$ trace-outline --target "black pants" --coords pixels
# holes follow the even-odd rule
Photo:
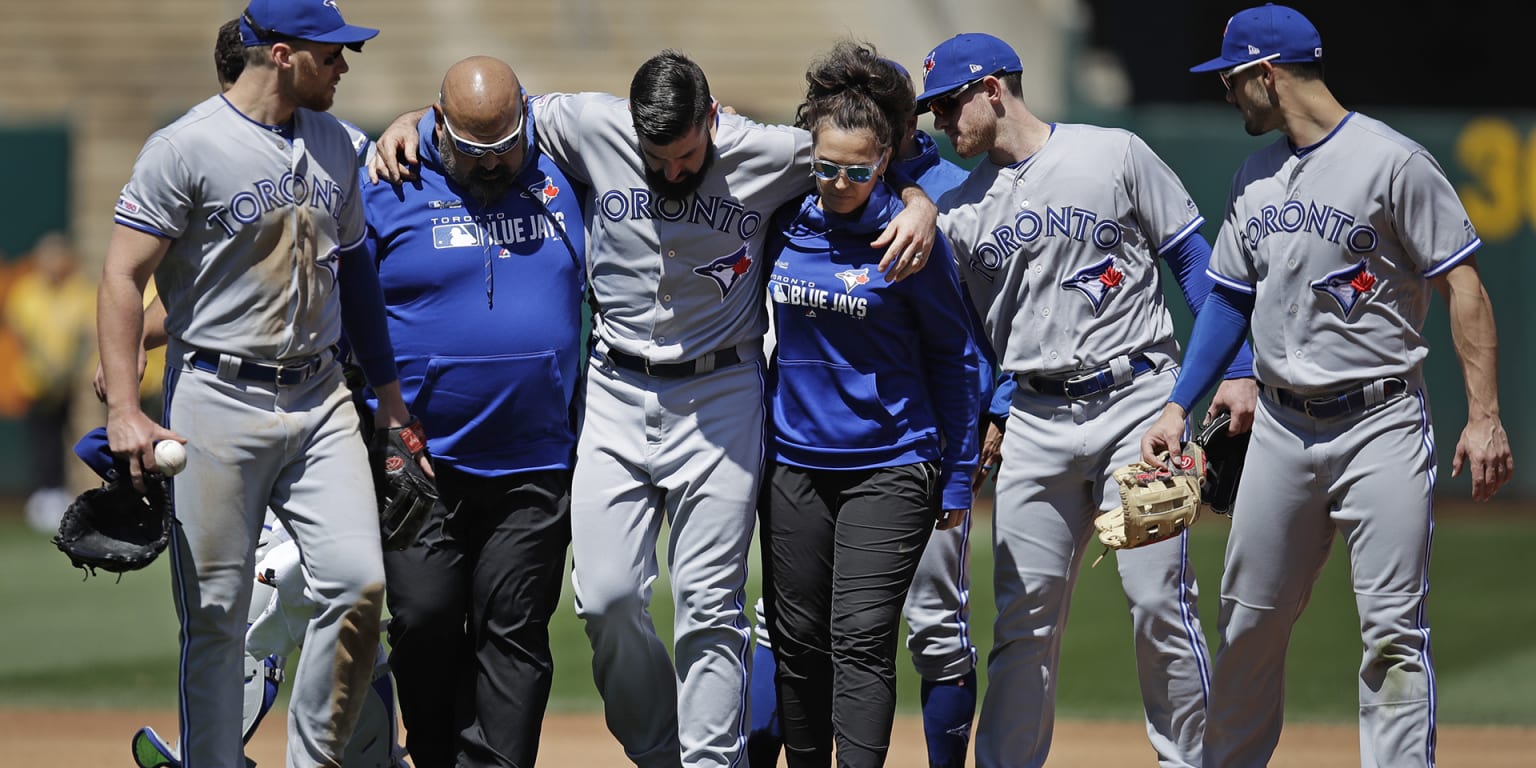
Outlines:
[[[939,510],[938,471],[930,463],[870,470],[830,471],[769,464],[761,503],[770,629],[777,661],[776,680],[786,760],[789,766],[830,766],[834,739],[839,766],[882,766],[888,750],[895,709],[896,662],[902,607]]]
[[[391,667],[396,682],[411,761],[418,768],[488,767],[534,766],[553,673],[548,630],[549,619],[559,603],[570,537],[568,471],[537,472],[487,479],[440,467],[436,476],[443,503],[433,512],[416,543],[405,551],[385,553]]]

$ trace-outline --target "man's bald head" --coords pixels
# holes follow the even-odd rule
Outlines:
[[[443,80],[440,92],[440,104],[452,128],[461,138],[482,143],[495,143],[508,135],[520,124],[523,105],[517,76],[510,66],[498,59],[486,56],[475,56],[460,61],[449,68]]]
[[[462,60],[449,68],[443,81],[436,110],[436,140],[445,173],[469,191],[482,204],[489,204],[501,198],[509,188],[527,156],[525,108],[519,81],[510,66],[494,57],[477,56]]]

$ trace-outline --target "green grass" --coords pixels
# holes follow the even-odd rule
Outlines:
[[[102,576],[84,582],[44,535],[32,532],[16,517],[3,516],[0,527],[0,707],[173,708],[176,628],[164,561],[120,580]],[[1536,679],[1536,618],[1523,565],[1536,547],[1536,517],[1465,517],[1442,507],[1437,534],[1430,608],[1442,722],[1536,725],[1536,701],[1528,682]],[[1107,561],[1081,574],[1064,642],[1059,708],[1065,718],[1125,719],[1139,717],[1128,616],[1113,563]],[[1358,625],[1341,541],[1337,543],[1293,638],[1288,664],[1287,717],[1291,720],[1352,721],[1355,717]],[[567,588],[552,629],[557,669],[552,709],[593,710],[599,706],[590,675],[590,651]],[[1202,588],[1200,607],[1213,654],[1218,588],[1227,522],[1213,517],[1194,528],[1193,553]],[[974,637],[983,655],[990,646],[991,586],[988,525],[982,523],[973,536]],[[903,711],[915,711],[918,685],[903,650],[900,664],[900,700]],[[656,583],[654,619],[665,637],[670,631],[672,613],[665,577]]]

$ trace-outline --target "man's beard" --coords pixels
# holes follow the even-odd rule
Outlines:
[[[711,140],[708,146],[705,159],[699,170],[689,174],[677,181],[668,181],[661,171],[654,170],[645,165],[645,177],[649,187],[665,199],[683,200],[692,194],[702,185],[716,158],[715,146]]]
[[[454,149],[453,141],[446,131],[441,131],[438,141],[438,148],[445,174],[462,187],[481,205],[488,205],[500,200],[512,186],[515,176],[512,170],[504,165],[488,171],[473,163],[461,165],[461,159]]]

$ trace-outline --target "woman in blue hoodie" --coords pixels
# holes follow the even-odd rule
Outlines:
[[[957,526],[969,512],[977,456],[978,364],[953,259],[941,237],[924,270],[900,282],[885,282],[877,267],[883,253],[869,245],[903,206],[883,175],[915,102],[910,81],[869,47],[845,40],[807,71],[808,92],[796,122],[813,132],[815,191],[777,212],[766,257],[774,263],[769,287],[777,333],[771,393],[772,426],[762,504],[770,622],[786,757],[790,766],[829,766],[835,739],[839,766],[881,766],[888,749],[895,704],[895,662],[902,605],[931,529]]]

